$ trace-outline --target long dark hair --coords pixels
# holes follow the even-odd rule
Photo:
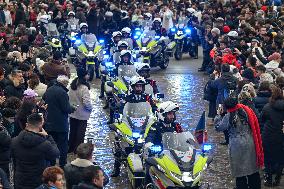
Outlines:
[[[83,85],[87,86],[90,91],[90,85],[85,79],[77,78],[79,77],[75,78],[72,82],[70,86],[72,90],[77,90],[78,86]]]

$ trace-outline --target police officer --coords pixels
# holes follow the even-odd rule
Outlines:
[[[151,91],[154,95],[158,93],[159,93],[158,88],[156,84],[156,81],[152,79],[150,79],[150,68],[149,64],[143,63],[142,63],[138,65],[136,71],[137,69],[137,73],[141,76],[144,77],[145,81],[146,81],[146,85],[150,85],[152,87],[153,91]],[[146,93],[148,92],[146,89]]]
[[[156,34],[156,35],[161,36],[167,36],[167,32],[165,28],[162,27],[161,18],[154,18],[152,26],[152,30],[154,30]]]
[[[187,11],[187,16],[189,20],[188,19],[187,27],[190,29],[191,33],[190,32],[191,42],[192,42],[191,45],[189,53],[189,55],[195,59],[198,59],[198,37],[197,30],[195,26],[196,25],[198,24],[198,18],[194,15],[196,14],[196,10],[192,8],[188,8]]]
[[[79,25],[80,31],[76,36],[76,38],[81,39],[81,36],[88,33],[88,24],[86,23],[82,23]]]
[[[125,100],[126,104],[127,102],[131,103],[148,102],[149,102],[152,107],[154,113],[154,110],[155,112],[157,108],[154,102],[149,94],[145,94],[144,91],[146,83],[145,79],[143,77],[137,76],[133,76],[131,79],[130,83],[131,87],[131,94],[127,96],[126,96]],[[111,177],[115,177],[119,176],[120,172],[120,167],[121,163],[116,159],[120,158],[120,154],[114,154],[114,156],[116,156],[114,165],[114,169],[111,175]]]
[[[166,132],[175,132],[179,133],[183,131],[182,127],[179,123],[175,122],[176,118],[176,113],[179,109],[179,108],[178,104],[171,101],[168,101],[161,103],[157,111],[157,115],[158,121],[154,123],[150,129],[145,141],[146,142],[145,147],[148,148],[153,145],[161,145],[162,141],[162,134]]]

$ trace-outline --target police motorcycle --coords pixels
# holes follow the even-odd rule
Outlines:
[[[147,158],[146,163],[149,167],[149,174],[151,179],[151,183],[146,185],[146,189],[154,189],[177,188],[183,188],[187,189],[200,188],[203,174],[207,167],[211,163],[212,159],[209,155],[209,151],[211,150],[212,146],[209,144],[204,144],[200,146],[194,137],[190,132],[183,132],[179,133],[173,132],[167,132],[162,134],[162,145],[154,145],[150,147],[148,159]]]
[[[111,81],[106,83],[106,85],[111,87],[111,92],[114,100],[116,104],[119,104],[120,102],[127,93],[128,95],[128,92],[130,85],[131,78],[134,76],[139,76],[137,72],[136,71],[136,67],[133,65],[120,65],[117,69],[117,76],[113,76],[115,77],[111,78]],[[110,90],[106,88],[107,89],[105,89],[108,93]]]
[[[186,24],[182,23],[181,23],[170,29],[170,37],[176,44],[175,49],[174,56],[176,60],[181,60],[184,53],[189,53],[190,56],[194,56],[193,50],[192,47],[193,46],[192,41],[191,34],[192,28],[186,27]]]
[[[57,29],[56,24],[52,23],[48,23],[47,28],[47,35],[45,39],[46,48],[53,52],[58,51],[62,52],[63,56],[65,56],[66,55],[63,48],[59,34],[58,30]]]
[[[101,62],[103,59],[103,44],[99,43],[96,38],[97,37],[93,34],[86,34],[82,35],[82,41],[80,45],[78,45],[77,49],[77,58],[76,67],[81,67],[88,70],[90,77],[89,81],[92,81],[94,76],[94,71],[96,71],[96,75],[98,78],[99,72],[99,66]]]
[[[138,49],[135,49],[137,61],[138,62],[148,63],[151,67],[155,67],[158,66],[162,69],[166,69],[168,67],[169,61],[169,55],[166,50],[166,45],[164,44],[168,44],[168,39],[163,36],[159,36],[155,35],[155,31],[151,30],[145,30],[140,36],[137,40],[136,42],[138,46]],[[134,38],[138,38],[135,35]]]
[[[148,102],[144,102],[134,103],[127,102],[123,109],[123,114],[117,114],[116,118],[116,122],[113,124],[112,129],[115,133],[114,152],[117,161],[124,164],[127,170],[128,176],[133,189],[142,188],[145,175],[142,159],[143,146],[150,127],[156,120],[155,116],[153,115],[151,106]]]

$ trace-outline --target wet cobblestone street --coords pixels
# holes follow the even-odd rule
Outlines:
[[[203,111],[208,107],[207,102],[203,100],[203,88],[207,80],[207,76],[197,72],[197,68],[200,67],[202,58],[195,60],[185,57],[183,61],[177,62],[172,60],[168,69],[164,71],[155,68],[152,72],[152,78],[156,80],[161,93],[165,94],[165,100],[171,100],[178,103],[180,106],[180,110],[177,114],[177,121],[180,122],[184,130],[194,129]],[[92,102],[94,106],[94,109],[89,120],[87,137],[94,137],[96,149],[94,155],[95,160],[107,173],[111,173],[114,160],[112,153],[112,145],[110,131],[106,123],[108,118],[106,111],[102,108],[104,104],[102,100],[98,98],[99,94],[99,87],[100,81],[96,80],[92,86]],[[204,176],[203,182],[208,182],[213,189],[232,189],[234,185],[233,179],[230,176],[230,166],[228,162],[227,147],[218,144],[223,141],[223,134],[215,131],[213,126],[207,126],[209,142],[213,144],[213,152],[214,159]],[[110,183],[106,188],[111,189],[121,189],[130,188],[128,179],[124,167],[122,167],[121,176],[115,179],[111,178]],[[282,187],[278,187],[277,189],[283,188],[283,178],[282,180]]]

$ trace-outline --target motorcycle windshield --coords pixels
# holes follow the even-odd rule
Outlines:
[[[96,41],[96,36],[93,34],[87,34],[82,36],[82,42],[83,40],[89,50],[92,49],[94,49]]]
[[[49,36],[57,36],[58,35],[57,30],[57,28],[56,24],[52,23],[49,23],[47,27],[48,27],[48,32]]]
[[[148,122],[149,116],[151,116],[152,112],[150,104],[148,102],[130,103],[129,102],[125,104],[123,111],[123,116],[127,121],[133,130],[140,131],[144,131],[146,127]]]
[[[155,31],[153,30],[146,30],[142,35],[141,42],[143,47],[147,46],[150,41],[155,38]]]
[[[127,84],[125,85],[129,85],[130,81],[133,76],[138,76],[138,73],[136,71],[136,67],[133,65],[120,65],[118,68],[118,77],[123,81]]]
[[[168,132],[163,134],[162,138],[163,150],[167,150],[171,153],[171,157],[176,161],[181,171],[191,171],[193,168],[195,160],[196,153],[196,149],[199,149],[199,146],[192,134],[190,132],[174,133],[173,133]]]

